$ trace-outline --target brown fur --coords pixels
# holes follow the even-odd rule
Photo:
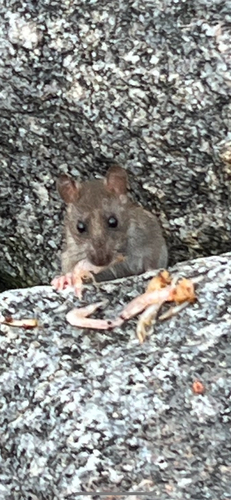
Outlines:
[[[62,257],[62,269],[63,273],[71,272],[79,260],[87,259],[92,265],[108,267],[95,276],[98,281],[135,274],[139,274],[147,270],[167,266],[167,250],[160,226],[156,217],[133,203],[127,196],[127,175],[124,169],[118,166],[113,166],[108,172],[105,179],[88,181],[81,184],[77,183],[71,178],[63,175],[58,182],[58,191],[67,204],[67,209],[65,219],[65,247]],[[118,226],[114,228],[108,226],[108,219],[113,216],[118,220]],[[81,234],[76,227],[79,220],[86,225],[87,230]],[[115,263],[116,259],[122,254],[124,261]]]

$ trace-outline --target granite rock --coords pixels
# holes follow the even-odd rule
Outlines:
[[[58,270],[61,239],[61,204],[55,189],[55,179],[61,173],[69,173],[83,179],[105,173],[108,163],[113,159],[124,165],[130,174],[131,186],[137,200],[158,215],[168,241],[171,263],[187,259],[230,251],[231,221],[230,208],[230,149],[231,19],[230,1],[139,0],[120,2],[112,0],[92,1],[74,0],[43,2],[3,0],[0,6],[0,213],[0,248],[2,289],[48,283]]]
[[[197,280],[196,290],[198,301],[167,321],[157,322],[154,332],[144,344],[140,345],[135,334],[136,318],[112,332],[88,331],[72,327],[66,323],[65,315],[78,301],[69,290],[58,294],[46,286],[2,292],[0,296],[0,309],[3,315],[16,318],[37,317],[40,327],[30,330],[1,325],[0,346],[1,359],[0,390],[1,409],[0,414],[1,441],[0,496],[1,500],[74,500],[79,499],[100,500],[99,492],[105,493],[106,500],[115,500],[113,493],[121,493],[121,500],[147,500],[228,499],[231,493],[230,464],[231,445],[230,436],[231,415],[230,406],[231,362],[230,332],[231,328],[231,253],[217,257],[203,258],[172,268],[173,275],[190,277]],[[144,289],[151,273],[142,276],[104,284],[96,291],[92,285],[88,285],[84,299],[86,303],[107,297],[109,301],[107,309],[99,314],[110,317],[117,314],[128,301]],[[197,379],[205,388],[204,394],[194,394],[192,386]]]

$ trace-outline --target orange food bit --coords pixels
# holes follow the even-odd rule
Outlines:
[[[170,284],[171,284],[172,279],[170,274],[167,270],[163,270],[158,273],[158,275],[153,278],[152,279],[148,285],[147,290],[145,291],[150,292],[158,290],[159,290]]]
[[[182,278],[178,283],[175,288],[172,292],[172,300],[179,304],[184,302],[187,301],[192,303],[196,301],[196,297],[194,287],[194,285],[190,279]]]
[[[198,380],[197,380],[193,382],[192,388],[194,393],[197,394],[203,394],[205,391],[205,386]]]

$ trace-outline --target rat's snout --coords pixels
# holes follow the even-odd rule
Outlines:
[[[98,245],[94,245],[91,249],[89,253],[89,260],[93,265],[98,266],[107,266],[112,262],[113,258],[112,253],[106,249],[103,245],[99,243]]]

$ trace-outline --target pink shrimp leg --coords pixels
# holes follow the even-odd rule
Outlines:
[[[162,289],[151,292],[147,292],[137,297],[130,302],[123,310],[120,316],[122,319],[127,320],[139,314],[145,309],[152,304],[161,304],[167,301],[171,300],[171,297],[174,286],[170,285]]]

